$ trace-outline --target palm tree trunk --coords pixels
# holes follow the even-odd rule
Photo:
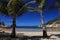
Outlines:
[[[13,18],[13,22],[12,26],[13,26],[11,37],[16,37],[15,26],[16,28],[16,14],[14,14]]]
[[[47,32],[46,25],[44,23],[44,17],[42,11],[42,9],[40,12],[42,24],[43,30],[43,37],[46,38],[47,36]]]

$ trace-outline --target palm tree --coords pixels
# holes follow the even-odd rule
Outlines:
[[[18,0],[19,1],[15,0],[9,0],[9,2],[5,2],[1,1],[1,6],[0,4],[1,8],[0,6],[0,11],[4,13],[6,15],[14,17],[13,18],[13,24],[12,22],[13,27],[11,37],[15,37],[16,35],[15,29],[16,25],[16,16],[21,15],[24,13],[21,13],[25,11],[23,9],[25,9],[24,7],[21,11],[22,12],[17,13],[19,9],[23,6],[23,3],[22,2],[24,1]],[[22,11],[22,10],[23,10],[24,11]]]
[[[26,6],[31,3],[36,3],[33,1],[29,2],[25,4],[24,5],[24,1],[22,0],[23,1],[19,0],[11,0],[7,3],[8,2],[5,3],[0,3],[1,4],[2,4],[0,8],[0,11],[4,13],[5,15],[12,16],[13,17],[13,21],[12,26],[13,26],[12,35],[10,36],[15,37],[16,35],[15,29],[16,25],[16,17],[19,16],[20,16],[24,13],[22,12],[26,12]],[[5,6],[2,5],[4,4]],[[1,8],[2,7],[4,8]],[[3,9],[5,10],[2,10]]]
[[[38,9],[40,13],[41,19],[43,30],[43,36],[44,38],[47,37],[47,32],[46,27],[44,21],[43,9],[45,4],[46,0],[37,0],[38,5]]]
[[[12,16],[13,17],[13,24],[12,25],[13,25],[13,30],[12,30],[12,34],[11,35],[12,37],[15,37],[16,36],[15,27],[16,27],[16,16],[21,16],[23,14],[22,12],[24,12],[25,11],[25,8],[22,9],[19,13],[17,13],[19,9],[23,6],[24,3],[22,3],[23,1],[20,0],[10,0],[9,2],[3,2],[1,1],[1,3],[0,3],[1,5],[0,5],[0,11],[3,12],[5,15]],[[24,10],[23,9],[24,9]],[[23,10],[23,11],[22,11]]]
[[[9,15],[12,15],[13,17],[13,22],[12,27],[13,25],[12,35],[10,36],[15,37],[16,35],[15,29],[16,25],[16,17],[18,13],[17,14],[18,10],[24,5],[19,4],[23,1],[15,0],[10,0],[7,6],[7,8]],[[19,15],[22,15],[22,13],[19,13]]]
[[[35,1],[33,1],[29,2],[24,5],[21,3],[25,1],[17,0],[10,0],[7,6],[8,8],[8,13],[11,15],[13,15],[13,23],[12,27],[13,25],[12,36],[15,37],[16,33],[15,33],[16,21],[16,16],[19,16],[17,15],[21,16],[23,13],[24,12],[28,11],[27,10],[26,11],[27,7],[25,7],[31,3],[35,3]]]
[[[34,0],[38,3],[38,7],[34,8],[30,7],[31,10],[29,11],[36,11],[40,12],[41,19],[43,31],[43,37],[46,38],[47,36],[47,32],[44,20],[43,10],[45,6],[46,2],[46,0]]]
[[[47,37],[47,32],[46,27],[44,22],[44,18],[43,11],[45,5],[47,1],[48,0],[37,0],[38,5],[38,9],[40,12],[41,19],[42,23],[43,31],[43,37]],[[54,7],[52,4],[51,9],[49,6],[48,10],[56,8],[59,8],[59,16],[60,14],[60,4],[57,2],[60,0],[56,0],[56,3]]]

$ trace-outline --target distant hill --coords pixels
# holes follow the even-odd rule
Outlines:
[[[49,22],[45,24],[48,25],[49,23],[49,25],[57,21],[59,21],[60,23],[60,17],[56,18],[52,20],[48,21]]]

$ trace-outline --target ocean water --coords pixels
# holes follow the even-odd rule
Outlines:
[[[16,27],[16,30],[19,31],[42,31],[42,30],[41,26],[40,28],[36,27]]]

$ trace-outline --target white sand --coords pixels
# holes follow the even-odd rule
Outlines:
[[[16,31],[17,35],[22,35],[33,36],[42,36],[43,34],[43,32],[41,31]],[[46,33],[48,33],[48,35],[55,34],[60,34],[60,32],[58,30],[57,32],[53,31],[55,32],[51,31]],[[13,31],[11,30],[4,29],[3,31],[8,32],[6,33],[11,33]]]

